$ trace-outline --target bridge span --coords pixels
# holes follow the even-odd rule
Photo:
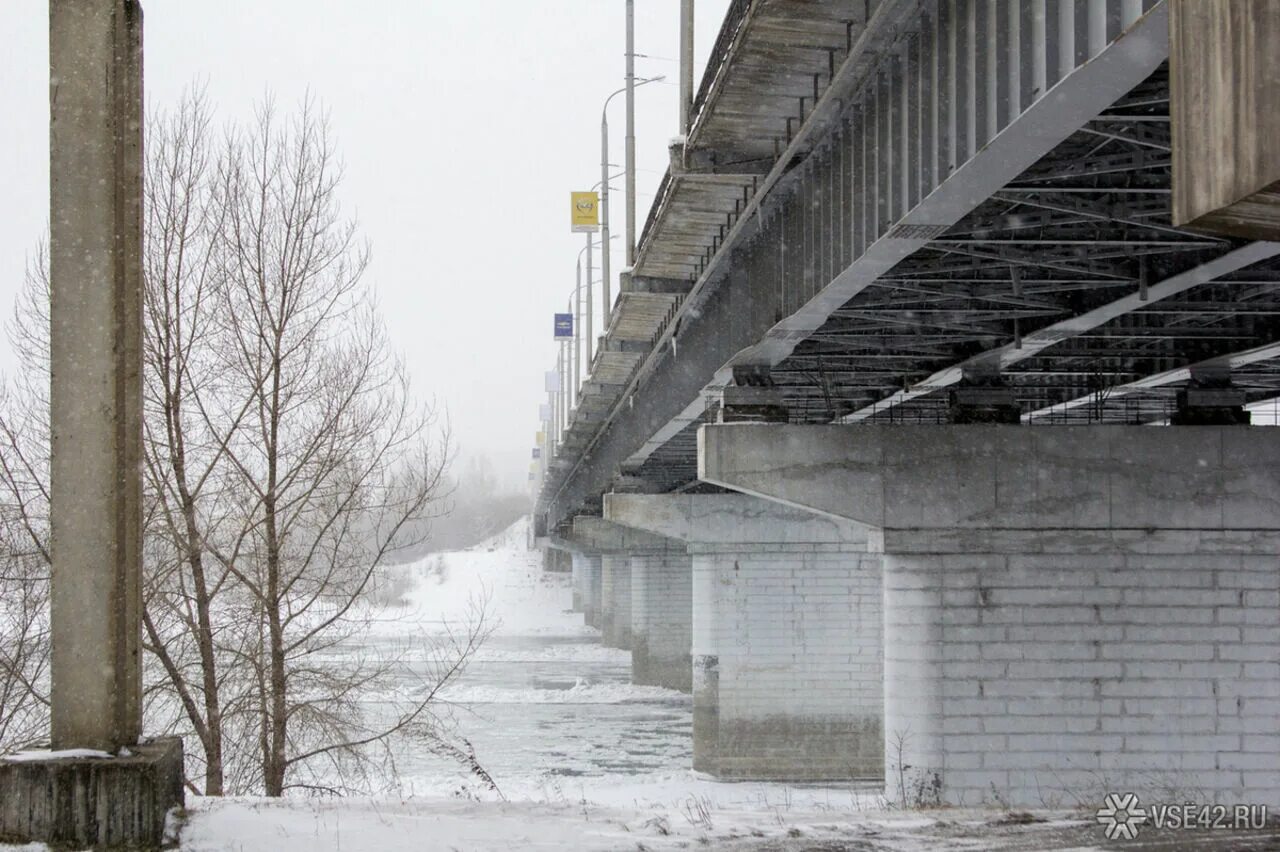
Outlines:
[[[1089,801],[1115,789],[1234,802],[1280,803],[1280,430],[1249,426],[1249,407],[1280,396],[1280,241],[1270,206],[1280,171],[1276,158],[1249,172],[1248,188],[1205,212],[1206,185],[1270,144],[1250,115],[1280,109],[1259,93],[1276,54],[1257,51],[1280,27],[1280,3],[1119,0],[734,0],[651,211],[604,336],[565,427],[551,437],[534,519],[543,544],[572,558],[577,602],[608,643],[633,650],[636,679],[694,692],[694,767],[728,779],[883,780],[888,796],[922,801],[1035,805]]]

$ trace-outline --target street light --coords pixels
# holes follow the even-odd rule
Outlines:
[[[591,338],[592,284],[591,249],[596,245],[588,232],[587,243],[579,252],[576,263],[576,281],[570,297],[569,311],[574,317],[572,349],[572,367],[566,365],[563,380],[567,397],[567,407],[570,411],[575,406],[581,383],[581,339],[583,335],[582,320],[586,315],[587,359],[589,365],[591,358]],[[584,287],[582,276],[582,257],[585,252],[588,257],[585,309],[583,304],[582,291]],[[568,341],[562,340],[562,349],[566,348]]]
[[[591,233],[587,232],[587,245],[580,252],[578,258],[578,274],[581,275],[581,261],[583,252],[587,252],[587,283],[585,313],[586,361],[588,366],[592,363],[594,338],[593,333],[593,292],[594,280]],[[602,248],[602,265],[605,281],[605,301],[608,302],[608,273],[609,247],[606,242],[610,239],[607,221],[607,181],[601,180],[592,186],[592,191],[603,186],[603,196],[606,206],[602,228],[602,236],[599,244]],[[609,180],[620,176],[615,173]]]
[[[603,325],[607,329],[611,313],[610,285],[611,279],[609,249],[608,245],[610,229],[609,222],[609,178],[608,174],[609,160],[608,152],[609,144],[607,109],[610,102],[615,96],[627,92],[629,87],[624,86],[607,97],[602,108],[601,131],[601,202],[602,212],[601,221],[602,241],[605,247],[602,255],[603,289]],[[654,82],[665,81],[665,75],[659,75],[654,77],[637,80],[632,88]],[[628,160],[628,186],[634,195],[634,163]],[[628,260],[635,246],[628,246]]]

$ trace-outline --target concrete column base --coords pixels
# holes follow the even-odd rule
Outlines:
[[[691,649],[692,635],[692,611],[691,560],[685,553],[632,556],[631,564],[632,586],[632,679],[635,684],[655,685],[690,693],[692,687]]]
[[[13,761],[0,758],[0,843],[43,843],[56,847],[108,849],[158,849],[163,842],[167,813],[184,803],[182,739],[162,738],[147,744],[130,747],[134,756],[109,758],[73,758]]]

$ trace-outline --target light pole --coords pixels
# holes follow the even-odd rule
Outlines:
[[[687,137],[690,127],[693,96],[694,30],[694,0],[681,0],[680,59],[680,89],[679,122],[680,134]]]
[[[587,243],[579,252],[576,263],[576,273],[579,291],[583,287],[582,276],[582,259],[584,252],[587,256],[587,276],[585,286],[585,303],[583,314],[585,318],[586,358],[587,365],[589,370],[593,355],[593,295],[592,291],[593,287],[592,249],[595,244],[591,241],[591,234],[587,233]]]
[[[628,87],[623,87],[610,94],[606,99],[602,108],[601,127],[601,225],[603,249],[602,255],[603,299],[604,303],[602,307],[604,326],[607,328],[610,317],[612,303],[610,298],[611,276],[611,261],[609,249],[610,230],[609,207],[609,158],[608,154],[609,144],[607,109],[610,102],[615,96],[629,91]],[[628,198],[634,194],[634,174],[630,165],[625,173],[628,177]],[[659,75],[634,82],[633,87],[665,80],[665,75]],[[633,262],[633,247],[629,244],[627,251],[628,264]]]
[[[626,230],[626,259],[628,267],[634,266],[635,258],[635,202],[636,184],[635,161],[635,128],[634,95],[636,84],[634,70],[634,0],[626,0],[626,123],[625,156],[627,207]]]
[[[581,383],[581,341],[583,333],[581,324],[585,313],[587,342],[587,360],[589,365],[591,358],[591,287],[592,281],[591,250],[595,244],[587,233],[587,245],[580,249],[577,259],[575,285],[571,293],[568,310],[573,317],[572,366],[566,365],[563,372],[566,397],[566,425],[567,414],[576,404]],[[585,305],[583,296],[582,257],[585,252],[588,258]],[[561,340],[562,349],[570,349],[568,340]],[[568,356],[567,350],[563,355]]]

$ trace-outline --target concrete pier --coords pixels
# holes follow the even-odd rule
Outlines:
[[[50,3],[51,325],[51,737],[54,750],[46,759],[0,759],[0,840],[95,848],[159,848],[167,812],[183,802],[181,740],[140,743],[142,722],[141,631],[142,506],[142,221],[143,177],[142,10],[136,0],[68,0]],[[77,757],[85,748],[104,754],[99,758]]]
[[[723,778],[809,781],[882,777],[881,581],[878,557],[867,552],[867,532],[863,526],[778,505],[743,495],[657,495],[607,494],[604,513],[610,520],[686,542],[692,562],[692,681],[694,700],[694,768]]]
[[[687,692],[692,690],[691,648],[692,644],[692,566],[690,557],[684,552],[636,555],[631,558],[632,658],[633,681],[638,684],[655,685]]]
[[[874,525],[872,545],[884,553],[886,791],[914,802],[1043,806],[1096,800],[1107,791],[1133,791],[1157,801],[1277,802],[1280,798],[1280,737],[1275,733],[1280,683],[1280,430],[1248,427],[1000,426],[704,427],[699,444],[702,477],[790,505]]]
[[[142,208],[142,14],[139,4],[125,0],[84,0],[51,4],[51,351],[52,732],[54,748],[89,748],[111,751],[137,742],[141,732],[140,613],[141,528]]]
[[[631,589],[631,557],[626,551],[602,554],[602,600],[601,627],[603,644],[624,650],[631,650]]]
[[[582,593],[583,605],[584,623],[588,626],[600,629],[603,604],[602,593],[602,556],[598,554],[582,554],[581,559]]]
[[[612,523],[600,517],[578,516],[574,520],[571,538],[575,547],[586,553],[599,554],[598,586],[592,585],[591,594],[599,599],[589,606],[587,624],[601,628],[603,644],[625,650],[632,650],[633,622],[632,591],[632,558],[639,556],[683,555],[683,546],[667,538]],[[593,625],[591,609],[595,609]]]

